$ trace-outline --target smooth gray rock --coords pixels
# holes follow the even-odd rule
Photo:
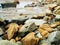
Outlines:
[[[54,31],[56,32],[52,32],[48,37],[48,41],[51,42],[52,42],[60,40],[60,31]]]
[[[30,32],[34,31],[37,27],[35,24],[36,23],[31,22],[29,23],[28,23],[22,26],[20,30],[18,31],[21,32],[28,32],[26,31]]]

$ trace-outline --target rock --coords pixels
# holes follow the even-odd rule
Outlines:
[[[22,38],[20,37],[16,37],[15,40],[18,41]]]
[[[51,43],[47,40],[46,39],[42,40],[39,44],[40,45],[51,45]]]
[[[28,23],[22,26],[19,30],[19,35],[17,36],[22,37],[23,37],[29,33],[30,32],[35,31],[33,30],[37,29],[37,25],[36,27],[35,23],[31,22],[32,23]]]
[[[53,31],[60,31],[56,28],[54,28]]]
[[[22,25],[19,25],[19,29],[22,29],[20,28],[24,25],[20,24]]]
[[[41,28],[49,32],[52,32],[53,31],[53,27],[52,29],[51,26],[48,24],[42,24],[44,25],[40,25],[39,28],[40,30]]]
[[[48,41],[51,42],[52,42],[60,40],[60,31],[54,31],[56,32],[52,32],[48,37]]]
[[[2,29],[1,27],[0,29],[0,35],[4,34],[3,30]]]
[[[0,41],[3,40],[1,36],[0,38]]]
[[[54,31],[53,30],[50,26],[49,24],[42,24],[44,25],[40,25],[38,29],[38,30],[41,34],[43,38],[47,38],[50,32]]]
[[[60,7],[60,6],[58,6],[54,8],[56,9],[54,10],[58,10]]]
[[[57,9],[56,14],[60,14],[60,10],[58,10]]]
[[[60,26],[56,26],[58,27],[56,28],[60,30]]]
[[[16,43],[15,39],[11,39],[10,41]]]
[[[30,22],[32,23],[28,23],[22,26],[20,30],[19,28],[19,32],[28,32],[26,31],[30,32],[34,31],[37,27],[35,24],[36,23]]]
[[[22,37],[22,41],[21,39],[23,45],[38,45],[39,39],[40,38],[35,37],[35,33],[33,32],[32,32],[28,34],[23,38]]]
[[[60,6],[57,6],[53,12],[54,12],[54,13],[59,15],[60,13]]]
[[[12,23],[7,26],[8,28],[7,32],[8,38],[9,39],[11,39],[18,30],[19,27],[18,24],[14,23]]]
[[[4,21],[1,17],[0,20],[0,22],[3,22]]]
[[[59,3],[60,5],[60,0],[56,0],[58,5]]]
[[[11,23],[16,23],[20,25],[20,24],[24,24],[24,23],[28,18],[27,19],[23,18],[23,19],[20,18],[16,20],[11,20]]]
[[[55,20],[56,21],[60,21],[60,15],[56,15]]]
[[[1,37],[4,39],[8,39],[8,35],[6,34],[5,34]]]
[[[43,45],[51,45],[47,43],[42,43],[44,44],[40,44]]]
[[[42,36],[39,31],[35,30],[37,31],[33,31],[35,32],[35,36],[38,38],[42,39]]]
[[[15,44],[22,45],[22,42],[18,41],[19,42],[15,42],[17,43]]]
[[[60,23],[58,22],[56,22],[50,25],[52,28],[57,27]]]
[[[44,25],[40,25],[38,29],[38,30],[44,38],[47,38],[51,32],[58,30],[56,29],[50,28],[52,27],[48,24],[42,24]]]
[[[39,29],[40,34],[41,32],[42,37],[46,38],[47,36],[48,38],[49,32],[43,29]]]
[[[60,19],[60,15],[56,15],[55,19],[56,17],[56,19]]]
[[[18,37],[22,37],[27,36],[25,35],[29,33],[25,32],[19,32],[18,35]]]
[[[47,22],[41,19],[30,19],[26,21],[25,24],[33,22],[37,25],[41,25]],[[41,22],[42,22],[42,23],[41,24]]]
[[[7,40],[1,40],[0,43],[0,45],[18,45],[18,44],[11,42]]]

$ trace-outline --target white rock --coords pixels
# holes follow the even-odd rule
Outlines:
[[[55,19],[56,17],[56,19],[60,19],[60,15],[56,15]]]
[[[30,19],[26,21],[25,24],[27,24],[33,22],[37,25],[41,25],[47,22],[41,19],[40,20],[38,19]]]

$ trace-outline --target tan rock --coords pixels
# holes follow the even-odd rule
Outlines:
[[[45,44],[40,44],[43,45],[48,45],[44,43]]]
[[[49,24],[42,24],[44,25],[40,25],[38,29],[38,30],[41,34],[43,37],[43,38],[48,37],[49,33],[53,31],[53,27],[52,29]]]
[[[60,10],[58,10],[57,9],[56,14],[60,14]]]
[[[59,22],[55,22],[55,23],[50,25],[52,28],[57,27],[60,23]]]
[[[39,40],[40,39],[35,37],[35,34],[36,33],[32,32],[30,33],[24,37],[21,41],[22,41],[23,45],[37,45],[39,41]]]
[[[41,34],[43,37],[43,38],[48,37],[49,33],[49,32],[45,30],[40,28],[41,29],[38,29]]]
[[[49,32],[52,32],[53,30],[49,24],[44,24],[39,27],[40,28],[41,28]]]
[[[24,25],[20,24],[22,25],[19,25],[19,29],[22,29],[20,28]]]
[[[15,40],[17,41],[21,39],[21,37],[16,37]]]
[[[14,23],[12,23],[8,25],[8,31],[7,29],[8,39],[11,39],[18,30],[19,27],[18,24]]]
[[[54,13],[59,15],[60,13],[60,6],[57,6],[54,11]]]

